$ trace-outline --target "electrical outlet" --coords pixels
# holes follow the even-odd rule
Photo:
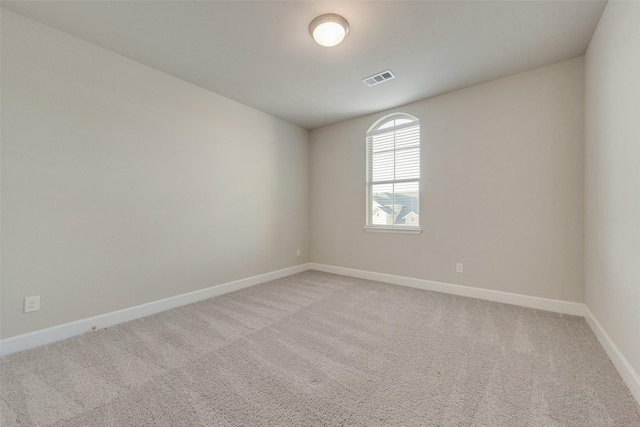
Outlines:
[[[24,312],[26,313],[40,310],[40,296],[33,296],[31,297],[26,297],[24,300]]]
[[[301,250],[299,249],[297,249],[296,253],[298,257],[301,255]]]
[[[456,263],[456,272],[462,274],[463,272],[463,263]]]

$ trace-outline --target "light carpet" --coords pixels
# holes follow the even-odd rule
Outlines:
[[[0,422],[4,426],[332,426],[640,426],[640,409],[583,318],[312,271],[308,271],[68,340],[1,358]]]

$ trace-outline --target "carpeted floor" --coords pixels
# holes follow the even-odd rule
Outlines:
[[[395,426],[640,426],[640,409],[589,328],[582,318],[310,271],[117,326],[0,359],[1,377],[1,425],[110,426]]]

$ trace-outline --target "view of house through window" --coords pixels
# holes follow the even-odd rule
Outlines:
[[[406,114],[393,114],[378,121],[370,128],[366,135],[367,143],[367,227],[376,228],[419,229],[419,223],[420,133],[419,119]]]

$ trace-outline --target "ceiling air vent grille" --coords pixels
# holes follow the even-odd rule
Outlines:
[[[389,70],[384,71],[363,79],[363,82],[368,86],[373,86],[395,78],[396,76]]]

